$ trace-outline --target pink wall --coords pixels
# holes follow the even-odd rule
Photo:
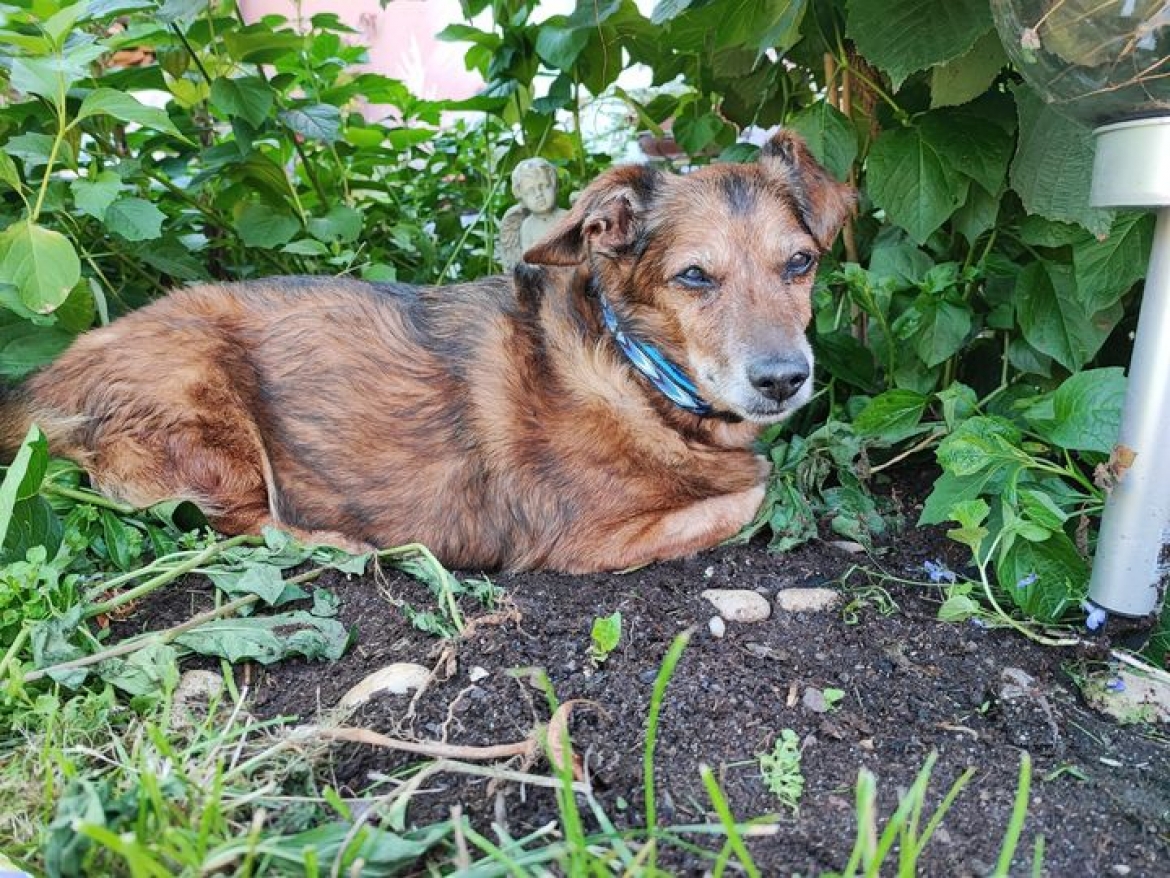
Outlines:
[[[402,81],[418,96],[429,99],[459,99],[471,96],[483,86],[482,79],[465,69],[463,55],[467,48],[467,43],[448,43],[437,41],[433,36],[449,24],[464,21],[458,0],[391,0],[384,10],[377,0],[346,0],[331,2],[324,0],[301,0],[300,15],[306,20],[320,12],[331,12],[360,33],[352,36],[353,42],[368,46],[370,59],[369,69]],[[298,5],[291,0],[240,0],[240,7],[249,23],[274,12],[295,21]]]

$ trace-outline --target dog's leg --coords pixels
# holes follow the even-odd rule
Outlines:
[[[765,486],[759,485],[740,492],[710,498],[668,513],[641,516],[615,532],[606,540],[599,539],[594,550],[568,564],[567,569],[577,572],[628,569],[661,560],[689,555],[714,545],[734,535],[755,516],[765,496]]]

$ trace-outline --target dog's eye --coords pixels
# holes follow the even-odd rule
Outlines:
[[[785,269],[785,274],[789,276],[802,276],[808,273],[816,264],[816,259],[812,254],[805,251],[800,251],[790,258],[786,264]]]
[[[697,266],[691,266],[676,275],[676,279],[685,286],[697,289],[704,289],[713,286],[713,281],[706,273],[703,269]]]

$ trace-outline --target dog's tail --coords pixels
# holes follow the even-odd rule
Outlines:
[[[21,387],[0,380],[0,464],[7,464],[14,456],[25,436],[32,421],[31,408]]]

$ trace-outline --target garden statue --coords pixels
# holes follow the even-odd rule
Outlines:
[[[544,158],[531,158],[519,162],[512,174],[512,191],[519,203],[510,208],[500,222],[499,258],[505,270],[511,271],[522,259],[524,253],[544,237],[568,212],[556,206],[557,181],[555,167]]]

